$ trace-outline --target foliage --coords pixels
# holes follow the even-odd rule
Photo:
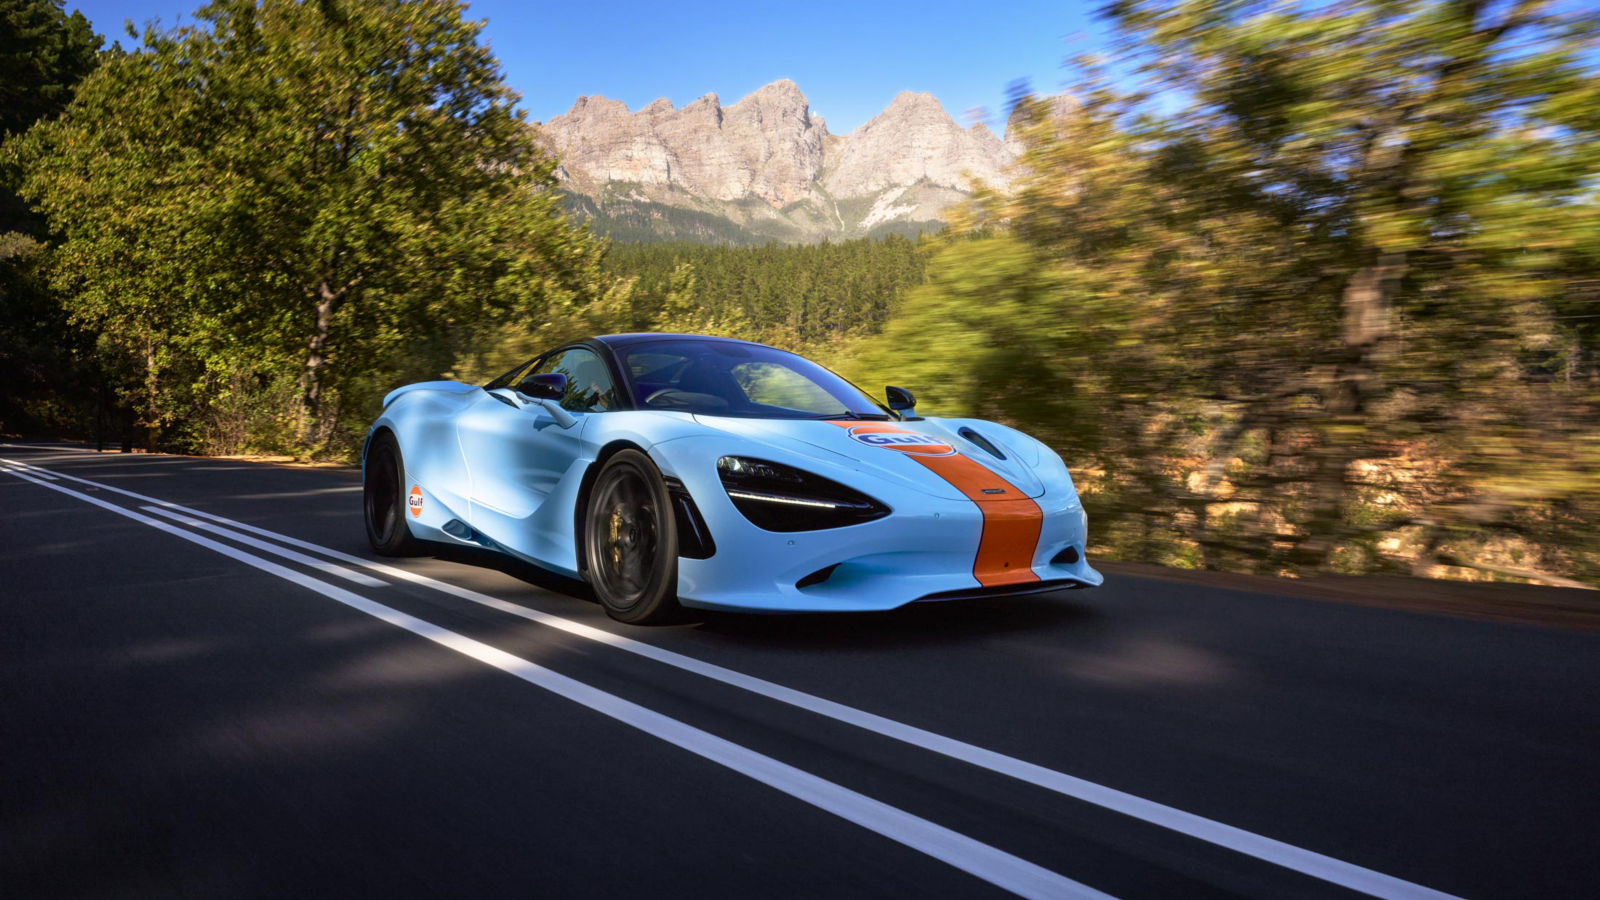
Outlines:
[[[199,9],[196,25],[145,32],[139,51],[111,58],[84,82],[61,118],[35,127],[14,148],[25,175],[22,192],[45,212],[63,239],[53,253],[52,277],[75,319],[96,329],[135,388],[146,425],[169,429],[210,402],[209,384],[243,370],[269,384],[290,373],[300,380],[299,447],[307,452],[349,444],[340,423],[355,425],[374,403],[370,383],[433,376],[492,320],[594,292],[597,247],[560,216],[549,160],[539,152],[491,53],[452,0],[387,0],[371,3],[222,0]]]
[[[87,431],[96,403],[98,373],[85,357],[93,338],[70,326],[40,272],[45,225],[13,191],[18,174],[0,161],[0,386],[0,430]],[[76,84],[95,67],[100,40],[81,13],[65,14],[61,0],[0,0],[0,141],[25,131],[35,122],[58,114],[70,101]]]
[[[924,258],[916,242],[895,234],[884,238],[785,246],[773,243],[758,247],[707,246],[678,243],[614,245],[606,256],[605,268],[619,276],[636,278],[629,315],[616,325],[623,331],[659,326],[692,332],[718,319],[749,323],[755,334],[787,345],[810,346],[881,326],[900,294],[923,280]],[[692,288],[684,281],[692,273]]]
[[[70,101],[76,84],[95,67],[101,41],[81,12],[64,13],[62,0],[0,0],[0,140],[26,131],[34,122],[57,115]],[[42,235],[41,224],[14,192],[15,173],[2,170],[4,184],[0,184],[0,238],[8,232]]]
[[[65,13],[63,0],[0,0],[0,135],[21,133],[36,121],[56,115],[70,101],[74,86],[94,68],[101,41],[81,12]]]
[[[1531,1],[1505,5],[1417,2],[1297,4],[1189,1],[1116,3],[1109,12],[1124,37],[1123,52],[1166,100],[1118,91],[1088,63],[1073,102],[1024,98],[1018,117],[1026,150],[1010,193],[980,197],[952,218],[953,235],[887,333],[940,341],[902,380],[949,409],[995,414],[1047,435],[1089,474],[1090,504],[1121,553],[1177,561],[1197,543],[1202,565],[1382,569],[1385,553],[1401,545],[1425,564],[1471,556],[1491,533],[1550,543],[1544,565],[1592,578],[1600,572],[1600,547],[1581,523],[1600,510],[1593,441],[1600,396],[1593,262],[1600,247],[1600,81],[1583,54],[1597,20]],[[857,361],[883,379],[887,354],[867,352]]]
[[[691,243],[610,244],[600,265],[608,285],[604,295],[592,301],[552,306],[544,319],[510,321],[458,358],[450,375],[468,382],[482,382],[562,341],[598,334],[649,330],[726,335],[759,340],[800,351],[830,351],[842,337],[873,332],[882,326],[903,293],[924,280],[924,249],[908,238],[894,236],[809,245],[715,246]]]

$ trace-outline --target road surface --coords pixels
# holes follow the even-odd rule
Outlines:
[[[643,630],[610,622],[574,583],[474,552],[380,562],[365,546],[358,481],[345,471],[7,444],[0,453],[0,896],[447,896],[942,897],[1597,897],[1600,882],[1600,634],[1470,620],[1122,576],[1100,589],[997,602],[934,604],[858,617],[709,617]]]

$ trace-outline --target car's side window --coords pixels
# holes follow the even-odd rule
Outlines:
[[[609,370],[602,359],[590,349],[572,348],[552,355],[540,365],[524,375],[558,373],[566,375],[568,380],[566,393],[561,402],[562,408],[577,412],[596,412],[617,409],[619,405],[615,386]]]

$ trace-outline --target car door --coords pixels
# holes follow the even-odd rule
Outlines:
[[[570,532],[572,509],[542,509],[582,455],[582,434],[587,416],[617,407],[617,393],[608,368],[594,351],[579,346],[557,351],[518,375],[521,379],[536,374],[561,373],[568,377],[568,389],[560,403],[578,422],[564,429],[544,406],[530,399],[509,397],[506,390],[480,391],[458,418],[458,437],[468,470],[471,489],[470,524],[480,532],[514,550],[540,559],[541,534],[563,526]]]

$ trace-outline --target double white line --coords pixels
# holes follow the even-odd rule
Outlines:
[[[302,586],[516,676],[929,855],[1024,897],[1105,897],[1109,896],[1054,872],[756,752],[467,637],[400,612],[352,592],[176,526],[45,480],[67,479],[150,503],[140,509],[368,587],[385,584],[360,572],[287,549],[286,544],[401,581],[423,586],[627,652],[1119,813],[1337,885],[1376,897],[1457,900],[1451,895],[906,724],[600,629],[392,566],[368,560],[285,535],[106,484],[2,458],[10,474],[165,531]]]

